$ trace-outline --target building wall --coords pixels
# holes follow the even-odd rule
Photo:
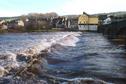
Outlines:
[[[7,25],[3,25],[2,28],[3,29],[8,29]]]
[[[5,20],[1,20],[3,21],[0,21],[0,25],[1,24],[5,23]]]
[[[21,20],[18,21],[18,26],[20,26],[24,27],[24,22]]]
[[[89,26],[87,25],[78,25],[79,30],[89,30]]]
[[[75,19],[71,18],[73,19],[68,19],[67,22],[67,28],[78,28],[78,19]]]
[[[78,24],[88,24],[89,18],[87,15],[81,15],[78,19]]]
[[[96,31],[98,30],[98,24],[99,22],[98,17],[94,16],[91,16],[87,14],[85,14],[81,15],[78,19],[78,26],[79,30],[83,30]]]
[[[89,20],[89,24],[98,24],[98,22],[99,22],[97,17],[90,17]]]
[[[98,26],[96,25],[89,25],[89,31],[97,31],[98,30]]]
[[[97,25],[78,25],[79,30],[90,31],[97,31],[98,28]]]
[[[81,15],[78,20],[78,24],[98,24],[99,20],[98,22],[98,17],[85,15]]]

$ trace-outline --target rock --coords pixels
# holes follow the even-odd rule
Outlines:
[[[8,73],[9,72],[5,69],[3,68],[5,67],[0,66],[0,77],[2,77],[6,74],[4,73]]]
[[[39,75],[45,72],[47,68],[47,64],[48,64],[46,60],[47,59],[41,58],[40,60],[36,59],[33,60],[31,65],[32,66],[28,67],[28,71],[34,74]]]
[[[22,61],[26,62],[31,58],[29,56],[21,55],[23,54],[18,54],[16,59],[17,59],[18,62],[22,62]]]

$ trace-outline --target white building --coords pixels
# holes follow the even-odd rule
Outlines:
[[[22,20],[18,20],[18,26],[20,26],[24,27],[24,22]]]
[[[8,26],[4,24],[3,24],[1,28],[1,29],[5,30],[3,29],[8,29]]]

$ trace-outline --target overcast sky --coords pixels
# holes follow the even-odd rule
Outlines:
[[[126,0],[0,0],[0,16],[16,16],[29,13],[40,13],[55,12],[59,14],[59,15],[76,14],[82,14],[83,12],[84,11],[90,14],[101,13],[113,12],[122,11],[126,11]]]

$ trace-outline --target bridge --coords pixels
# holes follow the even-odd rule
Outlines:
[[[101,33],[103,33],[103,35],[108,37],[109,38],[114,40],[112,41],[115,41],[121,44],[125,44],[126,46],[126,20],[121,20],[119,21],[115,21],[109,24],[100,25],[99,28],[98,32],[99,31]]]
[[[116,38],[120,36],[124,37],[125,39],[126,37],[126,20],[122,20],[118,21],[115,21],[109,24],[100,25],[99,28],[99,32],[103,33],[105,35],[112,36],[110,37]]]

